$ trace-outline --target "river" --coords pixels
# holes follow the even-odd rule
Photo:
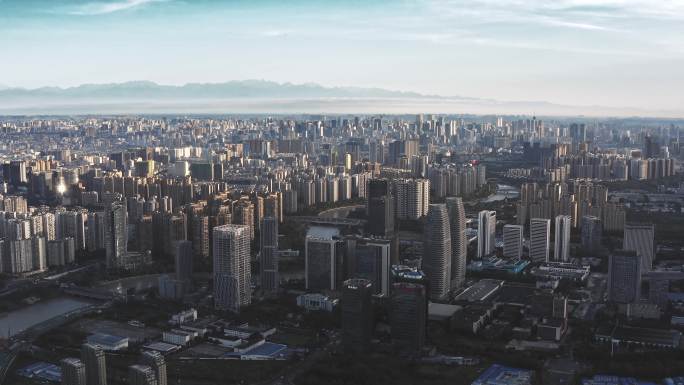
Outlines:
[[[482,200],[481,202],[485,203],[489,203],[503,200],[507,198],[510,199],[517,199],[519,196],[519,190],[512,186],[503,184],[498,184],[497,187],[496,193],[493,194]]]
[[[92,303],[82,300],[66,297],[42,301],[32,305],[7,313],[0,314],[0,335],[5,338],[9,335],[11,337],[31,327],[58,316],[63,315],[75,310],[84,308],[92,305]]]

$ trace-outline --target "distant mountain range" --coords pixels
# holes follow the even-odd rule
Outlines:
[[[378,88],[346,87],[327,87],[313,83],[296,84],[275,82],[263,80],[245,80],[220,83],[190,83],[182,86],[162,85],[148,81],[137,81],[109,84],[86,84],[69,88],[47,87],[32,89],[0,87],[0,115],[119,114],[161,114],[284,113],[405,113],[514,114],[611,116],[638,116],[683,117],[683,111],[654,111],[631,108],[621,108],[597,106],[568,106],[539,101],[512,102],[456,96],[442,96],[389,90]]]
[[[0,99],[7,99],[45,97],[76,98],[127,98],[202,99],[250,98],[321,98],[336,97],[397,98],[434,98],[439,96],[431,96],[410,92],[393,91],[379,88],[343,87],[325,87],[315,83],[294,84],[290,83],[280,83],[263,80],[245,80],[220,83],[190,83],[180,86],[162,85],[149,81],[134,81],[121,83],[103,84],[86,84],[74,87],[63,88],[57,87],[45,87],[33,89],[0,87]]]

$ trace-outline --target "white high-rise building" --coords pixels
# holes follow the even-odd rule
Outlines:
[[[213,231],[213,261],[214,283],[214,296],[215,308],[238,312],[242,306],[251,304],[251,278],[250,255],[250,230],[248,225],[242,225],[229,224],[215,227]]]
[[[450,226],[452,254],[451,265],[451,275],[452,287],[458,288],[463,285],[465,281],[467,257],[467,250],[466,223],[465,212],[461,197],[446,197],[446,204],[449,217]]]
[[[627,251],[635,251],[641,258],[641,272],[647,272],[652,270],[652,264],[655,256],[654,239],[654,226],[651,224],[626,224],[624,228],[623,243],[623,249]]]
[[[572,223],[571,217],[567,215],[560,215],[555,217],[555,227],[554,250],[554,261],[563,262],[568,262],[570,258],[569,248],[570,242],[570,234]]]
[[[550,220],[542,218],[532,218],[530,221],[529,255],[529,256],[532,261],[542,261],[549,262],[550,237]]]
[[[523,225],[505,225],[503,229],[503,242],[504,240],[503,253],[504,257],[520,259],[522,257],[523,241]]]
[[[478,213],[478,242],[477,257],[480,258],[484,257],[493,253],[495,249],[496,218],[496,211],[483,210]]]
[[[425,179],[400,179],[395,181],[394,185],[396,200],[396,211],[398,219],[418,219],[427,215],[429,203],[429,197],[430,193],[429,180]]]

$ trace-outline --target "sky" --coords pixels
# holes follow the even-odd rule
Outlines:
[[[327,86],[375,87],[437,95],[474,97],[510,101],[543,101],[571,105],[593,105],[682,111],[684,103],[684,0],[364,0],[333,1],[273,0],[0,0],[0,85],[27,88],[148,80],[163,84],[181,85],[185,83],[256,79],[298,83],[314,82]]]

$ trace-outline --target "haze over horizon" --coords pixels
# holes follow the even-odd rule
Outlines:
[[[0,36],[7,59],[0,62],[0,84],[9,87],[37,88],[47,86],[71,87],[86,84],[118,83],[143,79],[161,84],[218,83],[238,79],[266,79],[278,82],[315,83],[330,87],[379,88],[430,95],[459,96],[508,101],[539,101],[570,106],[591,105],[640,111],[681,111],[684,76],[684,1],[615,0],[505,1],[478,0],[466,3],[450,0],[355,1],[342,4],[330,1],[275,1],[85,0],[54,1],[38,0],[0,0]]]

